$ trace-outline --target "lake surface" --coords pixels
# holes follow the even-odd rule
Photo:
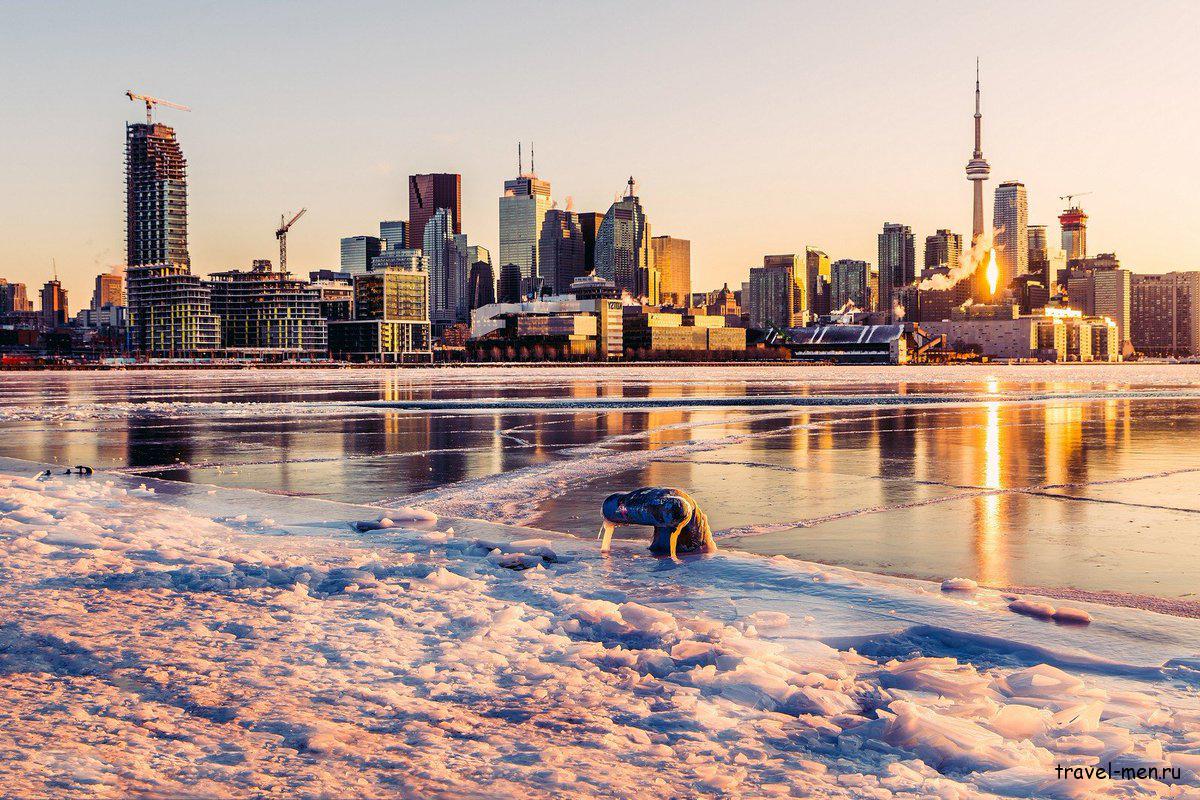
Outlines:
[[[0,456],[71,465],[83,464],[168,479],[360,503],[421,505],[442,513],[591,535],[598,528],[600,503],[610,492],[657,484],[684,487],[704,506],[723,546],[921,578],[970,577],[988,585],[1064,587],[1189,599],[1200,584],[1200,367],[1173,365],[908,368],[750,367],[513,367],[401,370],[7,373],[0,405]]]

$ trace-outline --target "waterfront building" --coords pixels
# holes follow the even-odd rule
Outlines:
[[[27,288],[24,283],[9,282],[4,279],[0,279],[0,314],[6,315],[33,312],[33,303],[28,297]]]
[[[995,235],[993,256],[999,275],[996,288],[997,295],[1008,289],[1014,278],[1025,275],[1028,271],[1027,195],[1025,185],[1017,181],[1001,182],[995,191],[994,220]]]
[[[831,263],[831,276],[830,309],[831,313],[840,310],[850,303],[860,310],[870,310],[870,293],[871,267],[866,261],[847,259],[842,259]]]
[[[504,182],[503,194],[499,199],[499,260],[502,265],[515,264],[520,268],[522,278],[544,276],[539,269],[539,250],[543,225],[547,211],[551,209],[550,184],[530,173]]]
[[[408,226],[406,221],[380,221],[379,226],[379,237],[382,250],[407,249],[408,245],[407,231]]]
[[[962,237],[948,229],[938,229],[935,234],[927,236],[925,240],[924,259],[924,269],[929,270],[941,268],[952,270],[958,267],[962,249]]]
[[[682,308],[688,307],[691,290],[691,241],[664,235],[651,238],[653,261],[660,277],[660,302]]]
[[[354,277],[354,320],[329,322],[329,350],[334,359],[356,361],[376,361],[400,363],[430,361],[432,357],[429,289],[431,277],[425,271],[388,266]]]
[[[41,308],[41,322],[44,328],[51,330],[66,325],[69,319],[67,292],[56,278],[46,282],[40,292]]]
[[[890,320],[894,318],[899,289],[912,283],[915,279],[915,239],[909,226],[896,223],[885,223],[882,231],[878,236],[878,307]]]
[[[1113,320],[1117,327],[1123,353],[1130,342],[1131,314],[1131,274],[1129,270],[1121,268],[1115,254],[1107,253],[1091,258],[1074,259],[1068,262],[1065,281],[1059,280],[1066,292],[1068,306],[1079,311],[1085,316],[1107,317]]]
[[[186,162],[172,127],[158,123],[134,123],[126,125],[126,262],[128,266],[171,264],[189,265],[187,226],[188,220]]]
[[[461,233],[461,175],[444,173],[410,175],[409,181],[409,216],[406,234],[408,249],[414,249],[423,247],[426,226],[439,209],[448,209],[450,213],[449,218],[452,222],[451,234]]]
[[[353,285],[352,280],[335,280],[316,280],[310,283],[311,288],[317,292],[320,315],[327,322],[339,320],[348,320],[353,318]]]
[[[807,264],[802,264],[797,254],[765,255],[762,267],[751,268],[748,288],[750,295],[746,302],[750,327],[761,330],[802,326],[807,318]]]
[[[1136,351],[1150,356],[1183,357],[1200,355],[1200,271],[1177,271],[1164,274],[1131,274],[1131,342]]]
[[[380,239],[372,236],[361,235],[342,238],[340,242],[340,271],[352,275],[362,274],[369,271],[372,259],[381,253],[382,248]]]
[[[211,290],[183,264],[158,264],[154,265],[129,265],[126,274],[131,349],[142,354],[158,357],[187,357],[210,356],[220,349],[220,318],[211,311]]]
[[[565,294],[574,280],[585,274],[584,239],[578,216],[572,211],[552,208],[546,211],[541,230],[538,254],[540,276],[553,294]]]
[[[328,344],[326,320],[322,314],[320,291],[290,273],[274,271],[270,260],[256,260],[249,271],[231,270],[212,273],[204,283],[210,291],[212,312],[220,318],[222,347],[231,355],[276,358],[302,356],[325,356]]]
[[[597,233],[595,254],[596,274],[600,277],[613,281],[618,289],[652,304],[657,304],[660,290],[660,279],[654,264],[651,240],[651,228],[639,199],[635,193],[635,182],[631,175],[628,184],[628,191],[625,197],[613,203],[604,218]]]
[[[588,292],[588,288],[594,288],[595,279],[582,278],[578,288],[580,294],[596,296],[581,297],[569,295],[512,303],[502,302],[483,306],[473,311],[469,347],[478,358],[494,352],[500,357],[515,358],[523,351],[527,357],[558,360],[606,360],[620,358],[623,353],[623,307],[620,298],[606,296],[604,292]]]

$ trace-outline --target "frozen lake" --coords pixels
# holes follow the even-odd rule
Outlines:
[[[843,565],[872,572],[936,579],[960,575],[996,587],[1030,586],[1119,592],[1189,600],[1200,582],[1200,448],[1200,366],[1082,366],[917,368],[709,367],[610,367],[115,373],[9,373],[0,405],[0,456],[118,470],[166,479],[370,504],[412,503],[446,514],[590,535],[597,528],[599,503],[609,493],[651,483],[684,487],[703,504],[723,547]]]

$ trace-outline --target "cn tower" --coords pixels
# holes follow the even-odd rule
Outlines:
[[[975,93],[974,137],[974,149],[971,160],[966,165],[967,179],[973,183],[973,225],[971,243],[974,244],[985,232],[983,197],[983,182],[989,178],[990,167],[983,157],[981,139],[981,119],[979,68],[979,62],[977,58],[977,69]]]

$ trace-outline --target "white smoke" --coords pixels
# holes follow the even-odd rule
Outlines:
[[[961,281],[971,277],[979,266],[986,264],[987,254],[992,249],[996,235],[1002,232],[1003,228],[998,228],[990,232],[986,232],[973,243],[970,249],[960,254],[958,264],[947,273],[940,273],[924,279],[918,285],[918,290],[944,290],[952,287]]]
[[[565,199],[566,206],[566,210],[569,212],[574,211],[575,207],[573,196],[567,196]]]
[[[904,319],[906,312],[904,306],[897,302],[893,307],[893,317],[898,321]]]

